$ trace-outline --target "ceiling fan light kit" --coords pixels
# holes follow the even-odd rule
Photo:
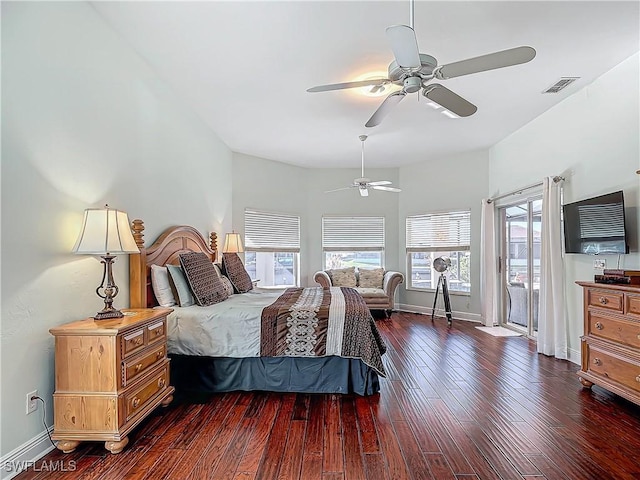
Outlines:
[[[390,186],[393,182],[386,180],[376,181],[372,181],[368,178],[365,177],[364,170],[364,143],[368,136],[366,135],[360,135],[359,138],[361,142],[361,177],[354,179],[353,183],[349,186],[327,191],[324,193],[330,193],[343,190],[347,190],[353,188],[357,188],[361,197],[367,197],[369,194],[368,190],[371,189],[399,193],[402,189]]]
[[[389,43],[394,54],[394,59],[388,67],[388,78],[383,78],[318,86],[310,88],[307,92],[322,92],[368,86],[372,87],[371,92],[381,92],[389,83],[401,86],[401,90],[392,93],[386,97],[364,126],[371,128],[378,125],[406,95],[422,91],[422,95],[451,113],[453,118],[471,116],[477,111],[477,107],[452,91],[439,84],[430,84],[433,79],[443,80],[526,63],[532,60],[536,54],[535,49],[529,46],[522,46],[483,55],[439,66],[436,58],[419,52],[417,40],[413,26],[414,0],[410,4],[411,27],[406,25],[394,25],[387,27],[386,32]]]

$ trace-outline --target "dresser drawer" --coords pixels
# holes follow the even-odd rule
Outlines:
[[[141,384],[139,387],[124,394],[126,409],[126,420],[129,420],[139,412],[143,410],[148,401],[155,397],[158,393],[167,388],[169,381],[169,371],[167,365]]]
[[[588,334],[597,337],[605,339],[621,344],[636,348],[640,348],[640,321],[637,322],[630,319],[620,318],[613,316],[608,316],[607,313],[601,313],[595,310],[588,311]]]
[[[625,312],[626,314],[640,319],[640,295],[629,294],[625,294]]]
[[[145,339],[144,335],[145,331],[145,328],[140,328],[127,333],[126,333],[119,337],[120,339],[121,349],[123,358],[129,357],[137,352],[141,351],[145,346]]]
[[[623,311],[623,293],[621,292],[607,291],[595,289],[589,289],[587,296],[588,296],[587,301],[588,305],[596,307],[603,308],[622,313]]]
[[[166,349],[164,344],[155,347],[148,351],[143,353],[139,356],[129,358],[122,363],[122,386],[125,387],[140,375],[162,361],[166,356]]]
[[[165,321],[160,321],[147,326],[148,343],[150,344],[159,341],[164,340],[166,336],[166,325]]]
[[[592,345],[587,345],[588,371],[593,374],[606,380],[615,382],[636,392],[640,392],[640,360],[625,359],[621,357],[608,353]]]

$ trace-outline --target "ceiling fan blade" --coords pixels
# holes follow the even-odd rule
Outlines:
[[[434,73],[436,78],[441,79],[447,79],[461,76],[510,66],[525,63],[530,61],[535,57],[536,53],[535,49],[529,46],[528,45],[471,58],[438,67]]]
[[[395,187],[383,186],[379,186],[373,185],[375,186],[371,186],[372,189],[385,191],[394,192],[401,192],[401,189]]]
[[[373,127],[381,123],[385,116],[386,117],[393,107],[399,103],[407,94],[403,91],[400,91],[392,93],[386,97],[382,103],[367,122],[365,125],[367,127]]]
[[[384,181],[379,181],[369,182],[369,186],[373,186],[388,185],[392,183],[391,181],[383,180]]]
[[[450,111],[461,117],[466,117],[472,115],[477,111],[477,107],[447,88],[439,84],[431,84],[423,90],[423,95],[430,100],[440,105]]]
[[[370,86],[381,86],[390,83],[390,80],[385,78],[379,78],[375,79],[372,79],[360,81],[332,84],[317,86],[307,89],[307,92],[321,92],[337,90]]]
[[[368,191],[367,187],[360,187],[359,189],[360,195],[364,197],[368,196]]]
[[[394,25],[387,28],[386,31],[397,65],[404,69],[417,70],[421,68],[421,62],[416,38],[414,30],[410,27],[405,25]]]
[[[323,192],[326,193],[330,193],[343,190],[347,190],[352,188],[354,187],[352,184],[352,186],[340,188],[335,189]]]

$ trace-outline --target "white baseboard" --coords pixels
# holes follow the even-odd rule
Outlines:
[[[581,352],[578,350],[572,349],[568,349],[568,360],[578,365],[581,365]]]
[[[35,462],[54,449],[50,442],[48,434],[53,430],[53,427],[49,427],[48,431],[43,431],[33,438],[10,452],[0,459],[1,475],[1,480],[8,480],[14,477],[24,470],[29,467],[39,467]]]
[[[406,312],[431,315],[432,308],[428,307],[404,304],[397,304],[395,309]],[[453,320],[461,320],[481,323],[482,320],[481,315],[467,312],[461,312],[451,311]],[[442,308],[436,308],[435,312],[436,316],[443,317],[447,314]]]

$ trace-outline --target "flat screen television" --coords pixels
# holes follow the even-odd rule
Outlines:
[[[615,192],[563,205],[565,252],[596,255],[609,254],[623,254],[628,253],[628,249],[625,225],[625,216],[623,191]]]

